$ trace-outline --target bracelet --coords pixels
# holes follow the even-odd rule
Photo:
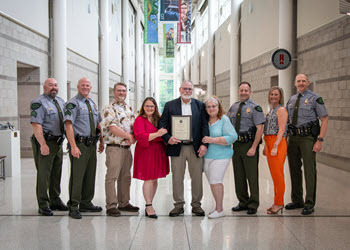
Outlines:
[[[278,148],[278,145],[276,144],[274,144],[273,148]]]

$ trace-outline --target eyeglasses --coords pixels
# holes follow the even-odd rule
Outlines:
[[[215,105],[212,105],[214,106],[207,106],[207,109],[213,109],[219,106]]]
[[[181,88],[185,91],[192,91],[194,89],[190,88]]]
[[[121,93],[126,93],[128,91],[126,90],[116,90],[116,92]]]
[[[153,105],[145,105],[144,107],[153,109],[154,108],[156,107]]]

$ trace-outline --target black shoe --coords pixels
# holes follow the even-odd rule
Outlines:
[[[174,217],[179,216],[179,215],[184,213],[184,211],[183,207],[175,207],[174,209],[170,211],[169,215],[170,217]]]
[[[64,211],[68,211],[68,207],[61,201],[59,204],[51,205],[50,204],[50,209],[53,210]]]
[[[251,214],[249,215],[256,214],[257,213],[257,209],[255,208],[248,208],[247,214]]]
[[[312,207],[304,207],[301,213],[301,214],[305,215],[309,215],[313,213],[314,212],[314,208]]]
[[[304,204],[296,203],[290,202],[292,203],[288,203],[285,207],[285,209],[290,210],[296,209],[299,208],[303,208],[304,206]]]
[[[246,210],[248,210],[248,207],[243,207],[239,205],[238,205],[234,207],[233,206],[231,210],[235,212]]]
[[[53,216],[53,213],[49,207],[44,207],[46,208],[39,208],[38,213],[44,216]]]
[[[104,209],[101,208],[103,207],[92,205],[88,207],[84,207],[80,206],[79,209],[80,212],[100,212]]]
[[[145,216],[150,218],[157,219],[158,217],[155,213],[150,215],[148,214],[146,208],[145,211]],[[152,206],[152,204],[147,204],[144,206],[149,207],[147,206]]]
[[[82,217],[81,212],[80,214],[79,210],[73,210],[75,211],[70,211],[69,214],[70,217],[76,219],[81,219]]]

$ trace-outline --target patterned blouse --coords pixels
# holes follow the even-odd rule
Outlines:
[[[266,117],[266,121],[264,125],[264,135],[277,135],[279,130],[277,114],[276,114],[278,109],[284,106],[280,105],[275,108],[270,110]],[[287,134],[287,125],[284,133],[283,136],[284,138]]]
[[[128,145],[125,138],[117,137],[109,130],[108,126],[117,126],[126,132],[133,134],[133,124],[135,120],[135,114],[130,106],[125,103],[114,102],[106,106],[102,111],[102,123],[101,121],[103,139],[105,144],[113,144]]]

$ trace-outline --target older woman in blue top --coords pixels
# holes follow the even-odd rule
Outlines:
[[[216,204],[215,210],[209,214],[208,218],[218,218],[224,216],[223,205],[223,198],[224,192],[223,179],[227,168],[233,154],[233,150],[231,144],[237,140],[237,134],[233,126],[228,117],[224,115],[223,109],[221,104],[217,97],[212,97],[205,102],[206,106],[206,110],[209,116],[209,126],[210,136],[204,137],[202,141],[209,144],[208,150],[204,157],[204,170],[211,188]]]

